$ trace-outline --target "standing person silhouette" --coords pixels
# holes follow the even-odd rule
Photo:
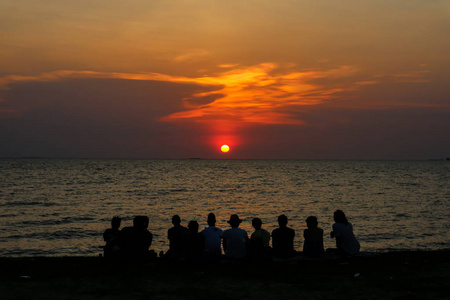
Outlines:
[[[223,241],[223,246],[226,257],[233,260],[238,260],[243,259],[246,255],[246,245],[248,238],[247,232],[240,228],[238,228],[242,220],[239,219],[238,215],[233,214],[227,222],[230,224],[231,228],[224,231],[222,235]]]
[[[359,253],[360,249],[360,244],[357,240],[353,232],[353,227],[351,223],[347,219],[344,212],[341,210],[336,210],[334,213],[333,218],[335,222],[332,226],[333,231],[329,232],[331,237],[336,239],[336,249],[327,249],[327,252],[331,253],[335,253],[342,256],[355,255]]]
[[[221,253],[221,236],[224,231],[216,226],[216,217],[214,213],[209,213],[207,219],[208,228],[207,226],[201,232],[204,238],[205,244],[205,254],[207,259],[212,260],[216,260],[220,259]]]
[[[295,231],[292,229],[287,227],[288,222],[288,218],[283,214],[278,217],[279,228],[272,231],[272,238],[273,256],[280,258],[288,258],[293,257],[298,253],[294,249],[294,245],[293,243],[295,235]]]

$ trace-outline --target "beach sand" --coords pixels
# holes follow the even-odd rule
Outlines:
[[[317,260],[299,259],[291,261],[280,261],[268,263],[228,263],[208,264],[174,263],[155,261],[139,265],[126,263],[109,263],[97,257],[50,257],[22,258],[0,258],[0,299],[7,299],[335,299],[450,299],[450,250],[444,251],[420,251],[365,254],[349,259],[325,259]]]

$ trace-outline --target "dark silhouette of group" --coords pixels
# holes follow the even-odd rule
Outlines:
[[[337,210],[334,214],[334,222],[330,236],[336,239],[336,248],[324,250],[323,237],[323,229],[318,227],[318,219],[314,216],[309,216],[306,220],[307,229],[303,232],[304,241],[302,252],[296,251],[294,245],[295,231],[287,226],[288,220],[287,215],[279,215],[278,220],[279,227],[273,230],[271,234],[266,230],[262,228],[263,224],[261,218],[254,218],[251,223],[255,230],[249,237],[246,231],[239,227],[242,222],[238,215],[233,214],[227,222],[231,228],[224,230],[216,227],[216,218],[214,213],[210,213],[207,218],[208,227],[199,232],[199,225],[197,221],[190,221],[187,227],[181,226],[181,217],[175,214],[172,218],[173,227],[168,230],[169,249],[164,254],[162,250],[159,254],[162,260],[175,261],[219,261],[224,259],[230,261],[241,261],[245,260],[260,261],[269,261],[275,258],[282,259],[288,259],[301,255],[313,258],[321,257],[327,254],[341,256],[351,256],[359,253],[360,245],[353,233],[353,226],[347,219],[343,211]],[[104,247],[104,256],[108,259],[118,259],[128,261],[145,261],[158,257],[153,250],[149,250],[154,236],[148,230],[149,219],[145,216],[136,216],[133,220],[133,226],[119,230],[121,222],[120,217],[114,217],[111,222],[111,228],[106,230],[103,236],[106,243]],[[272,246],[269,245],[272,237]]]
[[[118,216],[112,218],[111,224],[112,228],[106,229],[103,235],[106,244],[104,247],[104,257],[110,259],[122,259],[132,261],[141,261],[150,259],[152,257],[157,257],[154,252],[149,250],[154,236],[147,230],[149,222],[149,218],[145,216],[137,216],[133,218],[133,227],[125,227],[119,231],[121,220]]]

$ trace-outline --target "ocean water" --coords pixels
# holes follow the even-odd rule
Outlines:
[[[230,214],[237,213],[243,221],[241,225],[250,235],[252,218],[261,217],[264,228],[271,231],[277,227],[277,216],[284,213],[289,217],[289,226],[296,231],[295,246],[301,251],[306,218],[311,215],[318,216],[319,226],[325,230],[324,247],[334,247],[334,241],[328,235],[333,223],[332,216],[335,209],[343,209],[352,225],[363,251],[378,252],[409,249],[433,250],[450,248],[450,161],[342,161],[286,160],[129,160],[63,159],[0,159],[0,256],[42,256],[97,255],[101,252],[102,232],[109,227],[112,216],[122,216],[122,226],[131,226],[133,215],[147,215],[150,219],[149,230],[155,235],[151,249],[158,252],[168,248],[167,231],[171,226],[171,216],[179,213],[185,226],[191,220],[197,220],[201,228],[205,227],[207,214],[212,211],[216,214],[219,227],[226,229]]]

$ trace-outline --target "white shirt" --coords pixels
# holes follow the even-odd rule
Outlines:
[[[353,232],[353,228],[351,223],[349,222],[347,225],[342,223],[335,223],[332,227],[336,238],[337,237],[341,237],[342,241],[342,248],[349,254],[356,254],[358,253],[360,249],[360,245],[355,236]]]
[[[226,249],[224,249],[226,256],[232,258],[243,258],[246,254],[246,242],[248,238],[247,232],[245,230],[238,228],[231,228],[223,232],[222,237],[226,243]]]

